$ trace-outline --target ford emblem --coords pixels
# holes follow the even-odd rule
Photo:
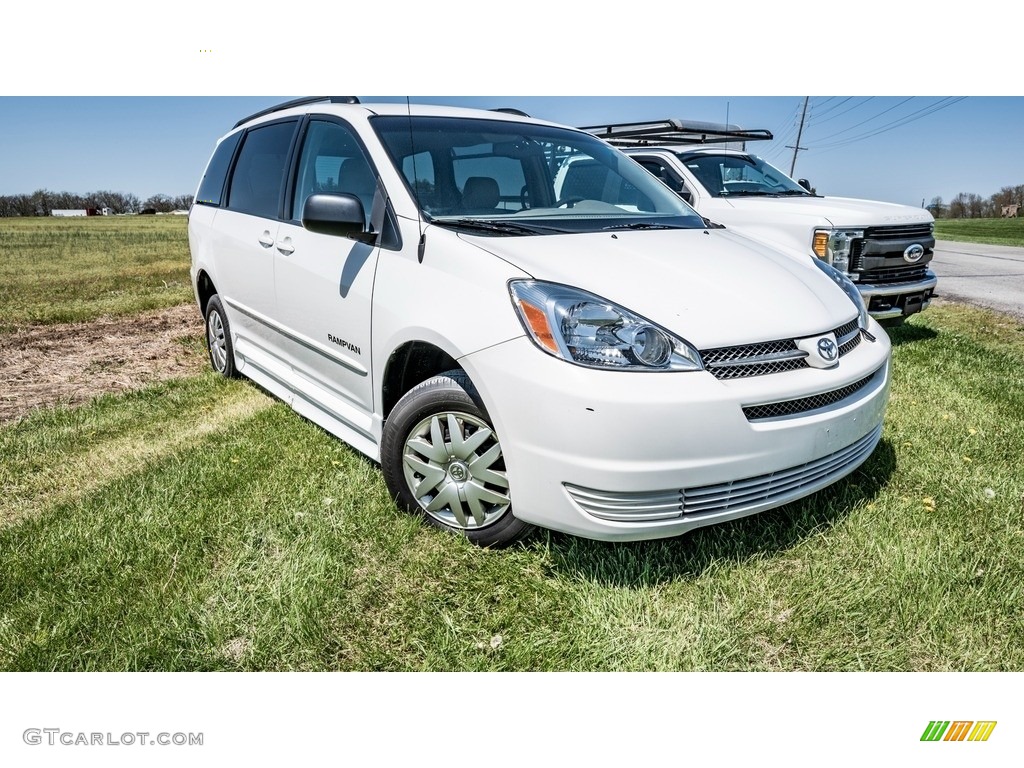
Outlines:
[[[909,263],[916,263],[924,256],[924,248],[921,244],[914,243],[906,248],[903,255],[904,260]]]

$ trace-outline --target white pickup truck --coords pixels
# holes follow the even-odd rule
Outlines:
[[[788,251],[818,256],[846,274],[856,283],[872,317],[895,324],[927,307],[938,281],[928,266],[934,247],[934,219],[926,209],[874,201],[815,195],[806,179],[798,182],[746,150],[746,142],[773,139],[771,132],[763,129],[745,130],[738,126],[675,120],[610,124],[583,128],[623,150],[687,201],[706,219]],[[585,175],[583,167],[576,167],[575,173]]]

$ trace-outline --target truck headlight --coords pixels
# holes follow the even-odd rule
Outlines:
[[[529,280],[516,280],[509,283],[513,303],[523,325],[535,343],[545,352],[573,363],[594,368],[618,370],[690,371],[703,369],[698,352],[687,342],[634,313],[595,295],[563,285]]]
[[[832,265],[837,269],[845,273],[848,269],[850,256],[854,240],[863,238],[864,234],[863,230],[854,230],[837,228],[815,230],[812,245],[814,255]]]
[[[862,329],[867,330],[869,315],[862,297],[856,285],[843,273],[834,267],[819,259],[812,259],[813,263],[836,283],[847,295],[857,309],[859,318],[859,324]]]

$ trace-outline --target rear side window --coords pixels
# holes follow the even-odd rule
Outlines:
[[[240,132],[231,135],[224,139],[217,147],[208,165],[204,176],[201,182],[195,203],[214,206],[220,205],[228,171],[233,154],[242,134]]]
[[[277,218],[285,179],[285,170],[297,122],[289,121],[252,129],[246,133],[232,176],[227,207],[233,210],[267,218]]]

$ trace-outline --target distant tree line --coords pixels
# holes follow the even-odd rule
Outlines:
[[[35,216],[49,216],[53,210],[69,210],[110,208],[115,214],[137,214],[145,212],[166,213],[175,210],[188,210],[193,200],[193,195],[181,195],[174,198],[164,194],[155,194],[144,200],[132,194],[102,190],[82,195],[68,192],[57,192],[41,189],[29,194],[20,194],[0,196],[0,217]]]
[[[1024,184],[1020,185],[1003,187],[996,193],[986,199],[974,193],[959,193],[948,203],[944,202],[942,197],[934,197],[926,207],[936,218],[960,219],[965,218],[1000,218],[1004,206],[1016,204],[1024,208]]]

